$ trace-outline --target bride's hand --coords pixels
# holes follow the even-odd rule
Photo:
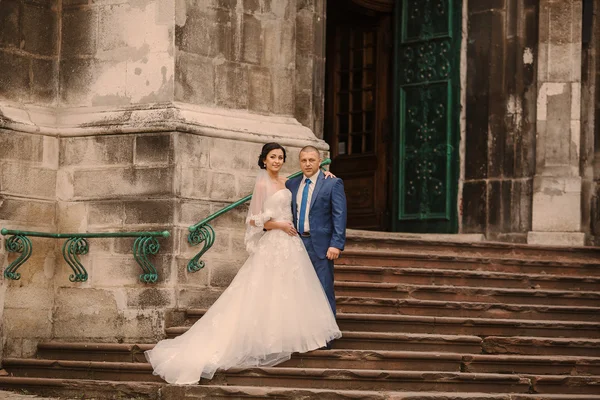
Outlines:
[[[282,222],[280,228],[283,231],[291,236],[293,236],[297,235],[297,232],[292,222]]]
[[[324,175],[324,177],[325,179],[330,178],[336,178],[336,175],[333,174],[329,171],[323,171]]]

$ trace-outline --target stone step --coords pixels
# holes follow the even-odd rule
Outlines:
[[[529,320],[488,318],[454,317],[443,317],[357,313],[340,313],[337,314],[337,323],[342,331],[375,332],[431,333],[446,335],[501,336],[524,336],[590,338],[600,338],[600,322],[566,321]],[[190,309],[185,312],[191,323],[201,317],[206,310],[200,309]],[[166,330],[168,337],[176,336],[186,331],[189,327],[173,327]]]
[[[430,235],[419,237],[410,237],[404,233],[361,231],[347,230],[346,250],[381,250],[393,252],[408,252],[421,254],[462,255],[487,259],[492,258],[511,258],[532,261],[573,261],[581,263],[597,263],[600,258],[600,247],[584,246],[548,246],[501,242],[479,241],[473,238],[466,238],[466,240],[454,240],[459,238],[455,236],[438,239],[434,236]]]
[[[572,321],[547,321],[504,319],[480,318],[438,317],[371,314],[337,313],[337,321],[341,330],[350,331],[395,332],[450,334],[482,336],[526,336],[584,338],[600,338],[600,323]]]
[[[600,307],[583,307],[509,304],[497,303],[478,303],[454,301],[447,301],[407,299],[337,296],[336,301],[338,312],[351,313],[393,314],[450,317],[520,319],[577,321],[600,322]]]
[[[400,283],[405,284],[424,285],[459,286],[475,287],[527,289],[597,291],[600,286],[600,277],[589,276],[585,277],[557,275],[480,271],[453,269],[413,268],[384,267],[352,265],[341,265],[335,264],[335,277],[336,281]]]
[[[225,399],[242,399],[247,400],[264,399],[295,400],[299,399],[306,400],[347,400],[351,399],[372,400],[600,400],[600,395],[592,395],[531,394],[513,394],[460,393],[444,392],[399,392],[356,390],[333,390],[325,389],[272,387],[204,385],[184,386],[173,386],[163,388],[162,393],[164,400],[196,399],[202,400]]]
[[[144,351],[152,349],[155,344],[103,343],[63,342],[51,341],[53,342],[42,342],[37,345],[37,358],[82,361],[127,362],[146,362]]]
[[[335,296],[375,297],[384,298],[434,300],[470,302],[482,302],[512,304],[528,304],[600,307],[600,292],[588,291],[569,291],[549,290],[527,289],[479,288],[464,286],[414,285],[406,284],[357,282],[335,282]]]
[[[600,376],[544,376],[537,374],[528,377],[521,375],[467,372],[419,371],[400,371],[383,369],[317,368],[295,367],[272,367],[270,368],[235,368],[218,373],[212,381],[202,381],[206,384],[247,385],[268,386],[322,388],[348,390],[421,390],[490,392],[509,393],[528,393],[531,386],[540,386],[540,392],[559,393],[595,393],[596,385],[600,384]],[[94,379],[113,381],[128,381],[161,382],[160,378],[152,374],[151,365],[144,363],[127,363],[93,362],[6,358],[3,362],[3,366],[10,374],[30,378],[77,379],[89,380]]]
[[[489,257],[482,255],[470,255],[458,252],[454,254],[441,254],[432,249],[427,253],[416,253],[409,250],[401,251],[395,250],[352,248],[347,248],[336,262],[337,265],[372,266],[408,268],[420,268],[502,272],[524,274],[545,274],[581,277],[591,276],[596,277],[600,276],[600,258],[593,260],[574,261],[569,259],[526,259],[508,256],[504,257]]]
[[[6,358],[2,360],[3,368],[14,376],[34,378],[74,379],[91,380],[126,381],[163,382],[161,378],[152,374],[152,368],[150,364],[146,363],[110,362],[37,359]]]
[[[518,375],[479,373],[403,371],[337,369],[273,367],[268,368],[234,369],[220,373],[212,380],[203,383],[210,385],[214,384],[221,385],[299,387],[323,389],[350,390],[430,391],[497,393],[527,393],[531,392],[565,394],[597,394],[600,377],[594,376]]]
[[[488,336],[483,339],[482,346],[483,352],[490,354],[509,354],[532,355],[557,355],[580,356],[600,357],[600,339],[571,338],[524,337]]]
[[[290,360],[280,365],[284,367],[352,369],[378,369],[391,370],[477,372],[502,373],[517,373],[591,375],[600,375],[600,358],[564,356],[537,356],[477,354],[466,354],[442,352],[366,350],[318,350],[301,354],[294,354]],[[131,345],[121,345],[125,361],[115,361],[90,362],[89,358],[95,358],[106,353],[102,350],[94,351],[82,346],[77,356],[83,359],[72,360],[73,353],[56,354],[57,358],[43,361],[55,361],[60,368],[72,368],[105,369],[109,367],[114,370],[127,370],[131,368],[119,364],[131,363],[145,365],[143,354],[137,353],[140,358],[126,360],[127,356],[132,356]],[[19,364],[18,359],[9,359],[9,369]],[[75,361],[63,365],[62,361]],[[63,348],[76,349],[72,345]],[[114,357],[116,348],[110,356]],[[143,345],[148,348],[153,345]],[[142,372],[148,372],[144,368]]]
[[[21,391],[25,390],[29,393],[35,394],[43,396],[76,399],[82,399],[84,393],[86,399],[119,399],[152,400],[164,400],[160,393],[160,389],[166,385],[164,383],[148,382],[134,382],[112,381],[68,379],[35,378],[0,376],[0,389],[15,390]]]

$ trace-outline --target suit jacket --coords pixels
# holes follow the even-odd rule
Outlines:
[[[331,178],[325,179],[323,173],[320,173],[314,187],[308,216],[310,228],[310,239],[316,252],[318,257],[322,259],[326,258],[327,249],[332,246],[343,251],[346,239],[346,231],[347,209],[343,181],[338,178]],[[294,225],[297,229],[297,212],[299,205],[296,200],[298,191],[304,175],[290,179],[286,183],[286,187],[292,192],[292,212]]]

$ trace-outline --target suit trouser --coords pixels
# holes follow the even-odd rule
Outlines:
[[[334,265],[333,261],[326,258],[322,259],[317,256],[310,237],[301,237],[303,242],[318,277],[321,283],[329,302],[334,315],[336,315],[336,308],[334,288]]]

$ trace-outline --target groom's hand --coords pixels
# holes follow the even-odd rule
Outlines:
[[[326,257],[330,260],[334,260],[339,258],[341,252],[340,249],[338,249],[334,247],[329,247],[327,251]]]

